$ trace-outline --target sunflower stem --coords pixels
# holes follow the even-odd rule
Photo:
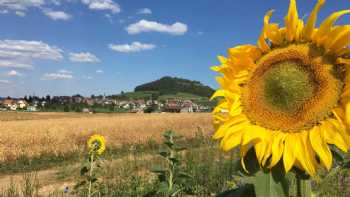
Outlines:
[[[311,181],[308,179],[304,179],[301,177],[297,175],[296,177],[297,191],[297,197],[311,197],[312,193],[311,186]]]
[[[90,159],[91,159],[90,164],[89,180],[88,196],[89,197],[91,197],[92,181],[91,179],[93,171],[94,159],[94,151],[92,151]]]

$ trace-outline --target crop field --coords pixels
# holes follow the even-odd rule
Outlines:
[[[213,130],[210,115],[206,113],[200,114],[123,114],[119,115],[115,114],[97,114],[59,113],[0,113],[0,161],[13,161],[23,155],[30,158],[49,154],[58,155],[62,155],[80,151],[85,148],[86,141],[89,136],[95,133],[105,136],[109,148],[117,148],[125,144],[133,144],[144,143],[151,139],[156,141],[160,139],[163,131],[168,130],[174,130],[178,133],[186,137],[192,137],[199,130],[206,134],[210,134]]]

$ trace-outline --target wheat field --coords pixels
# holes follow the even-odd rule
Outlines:
[[[83,151],[85,147],[86,139],[91,135],[97,133],[105,136],[108,148],[117,148],[124,144],[141,143],[146,143],[149,139],[160,140],[163,131],[171,129],[184,136],[189,138],[195,135],[196,131],[200,130],[205,134],[211,134],[213,129],[212,127],[210,114],[206,113],[190,114],[94,114],[62,113],[8,113],[2,112],[0,115],[0,161],[13,161],[24,155],[30,158],[37,157],[43,155],[63,155],[71,153]]]

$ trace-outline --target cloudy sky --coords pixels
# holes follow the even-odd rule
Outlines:
[[[114,94],[122,91],[131,91],[136,85],[154,80],[166,75],[186,78],[196,80],[216,88],[215,73],[209,70],[210,66],[217,64],[216,56],[220,54],[225,55],[226,49],[235,45],[248,43],[255,44],[262,25],[262,18],[267,10],[275,9],[272,21],[281,23],[288,7],[288,0],[267,0],[263,2],[259,0],[179,0],[173,1],[167,0],[0,0],[0,96],[22,96],[31,94],[42,95],[69,95],[80,93],[87,96],[93,94]],[[323,20],[331,12],[343,9],[350,9],[350,0],[329,0],[321,12],[320,16]],[[298,0],[299,10],[299,15],[306,17],[317,0],[306,1]],[[350,17],[346,16],[337,22],[344,24],[350,22]]]

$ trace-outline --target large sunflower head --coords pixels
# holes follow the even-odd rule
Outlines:
[[[106,144],[105,139],[102,135],[94,134],[96,135],[93,135],[88,139],[87,144],[90,151],[96,153],[100,155],[104,152],[106,148]]]
[[[221,97],[219,103],[213,111],[214,123],[216,131],[213,137],[221,140],[220,146],[223,150],[227,151],[235,147],[240,146],[243,168],[244,164],[243,159],[248,150],[253,147],[259,162],[262,166],[273,167],[282,159],[286,173],[294,166],[302,169],[311,175],[315,174],[318,167],[323,166],[330,170],[332,163],[332,155],[329,145],[334,145],[343,151],[348,151],[350,144],[350,58],[350,47],[350,25],[333,25],[344,14],[350,13],[350,9],[333,13],[322,22],[319,28],[315,28],[318,13],[325,1],[319,0],[310,15],[305,25],[303,20],[299,19],[295,0],[290,0],[290,6],[285,19],[285,27],[281,27],[276,23],[269,23],[273,11],[268,11],[264,18],[264,25],[256,46],[252,45],[242,45],[228,49],[228,58],[218,56],[221,66],[214,66],[213,70],[222,74],[216,78],[221,87],[215,93],[212,98]]]

